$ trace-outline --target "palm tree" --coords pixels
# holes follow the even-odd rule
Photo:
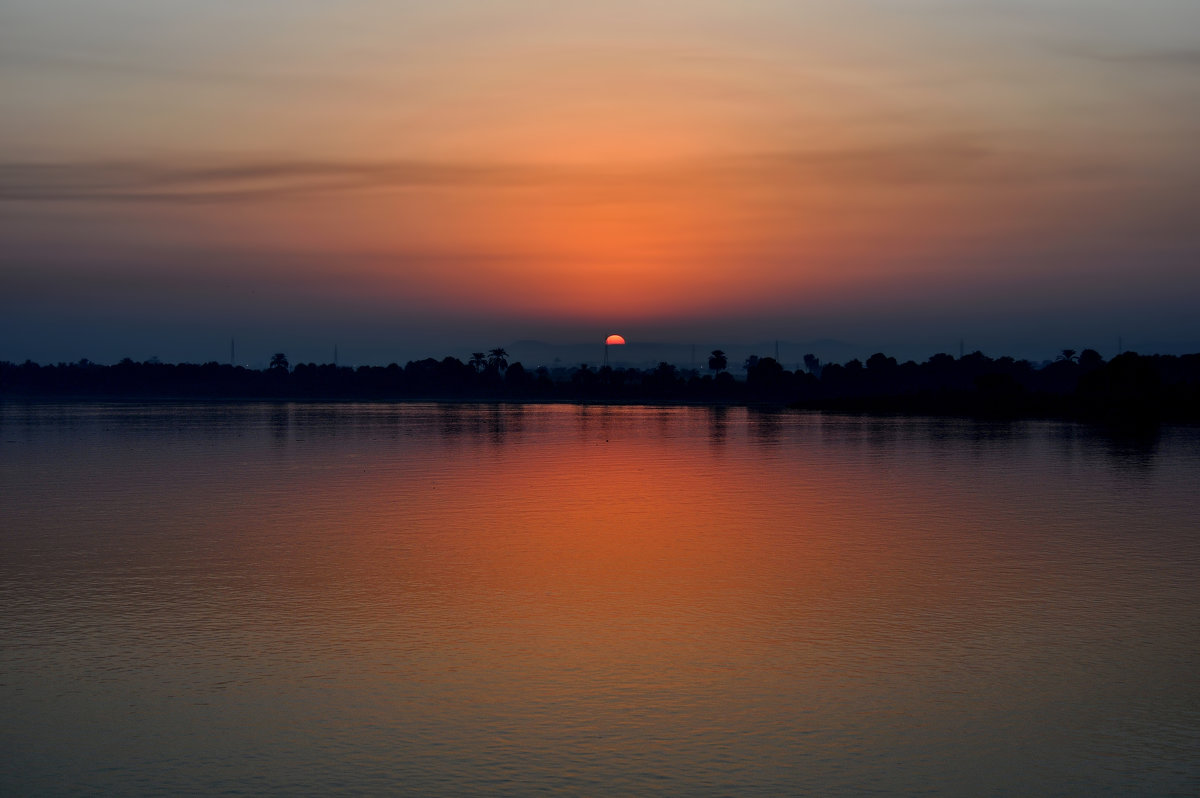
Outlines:
[[[485,368],[488,363],[483,352],[474,352],[468,364],[473,367],[477,372],[481,372]]]
[[[270,362],[269,367],[272,371],[279,370],[286,372],[289,368],[289,362],[285,354],[281,352],[273,355]]]
[[[488,366],[495,367],[498,371],[502,371],[506,370],[508,366],[507,357],[507,353],[504,348],[494,348],[489,351],[488,360]]]
[[[708,367],[714,372],[714,376],[727,368],[728,363],[726,355],[723,351],[719,350],[713,350],[708,360]]]
[[[1077,360],[1076,355],[1076,350],[1072,349],[1063,349],[1057,359],[1066,362],[1074,362]]]

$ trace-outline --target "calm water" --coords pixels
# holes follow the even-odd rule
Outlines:
[[[1196,795],[1200,782],[1200,430],[1167,428],[1152,436],[1122,439],[1070,424],[866,419],[728,409],[387,405],[0,405],[0,793],[240,794],[425,793],[709,794]]]

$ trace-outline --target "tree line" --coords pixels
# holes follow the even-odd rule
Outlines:
[[[1115,420],[1160,419],[1200,420],[1200,354],[1143,356],[1129,351],[1106,361],[1094,350],[1063,350],[1055,361],[1041,366],[1009,357],[991,358],[978,351],[959,357],[939,353],[922,362],[901,362],[882,353],[844,363],[823,364],[815,355],[805,355],[803,368],[789,370],[772,357],[749,357],[743,364],[744,380],[733,377],[724,351],[711,352],[707,373],[663,362],[650,369],[581,366],[528,369],[500,348],[474,353],[465,361],[451,356],[377,366],[354,367],[309,363],[291,364],[284,353],[276,353],[265,370],[212,362],[201,364],[122,361],[109,366],[88,362],[50,364],[0,362],[0,398],[189,398],[309,400],[574,401],[581,402],[762,403],[820,410],[1002,416],[1063,416],[1102,417]]]

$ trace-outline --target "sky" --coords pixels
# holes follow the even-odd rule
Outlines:
[[[226,361],[234,338],[239,362],[262,366],[276,350],[302,361],[368,364],[457,355],[526,340],[577,344],[621,332],[628,340],[729,348],[761,341],[840,342],[843,350],[918,358],[958,348],[1041,359],[1064,349],[1200,352],[1200,4],[1194,0],[618,0],[582,4],[553,0],[238,0],[3,0],[0,4],[0,359]]]

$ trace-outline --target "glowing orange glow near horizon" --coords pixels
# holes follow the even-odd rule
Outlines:
[[[624,337],[618,334],[611,334],[606,338],[605,345],[623,345],[627,342]]]
[[[967,3],[960,15],[881,0],[754,4],[754,12],[730,2],[549,4],[518,0],[497,4],[315,4],[294,14],[257,4],[174,4],[146,17],[113,0],[73,4],[70,13],[38,0],[15,0],[17,24],[2,26],[9,125],[0,130],[4,189],[0,193],[0,276],[14,275],[0,355],[19,362],[97,307],[115,354],[139,353],[146,344],[130,321],[156,328],[160,317],[183,317],[168,340],[222,339],[229,330],[263,325],[260,302],[230,297],[276,297],[271,336],[396,339],[399,326],[460,342],[482,327],[495,340],[590,334],[610,324],[678,340],[699,330],[720,340],[770,328],[771,337],[858,338],[874,324],[879,344],[964,329],[965,306],[996,308],[976,326],[1007,339],[1024,329],[1156,331],[1150,340],[1198,334],[1188,299],[1200,288],[1193,206],[1200,174],[1192,69],[1196,5],[1155,0],[1088,10],[1089,46],[1055,46],[1078,37],[1079,14],[1023,8],[997,28],[994,3]],[[1031,296],[1047,298],[1024,324]]]

